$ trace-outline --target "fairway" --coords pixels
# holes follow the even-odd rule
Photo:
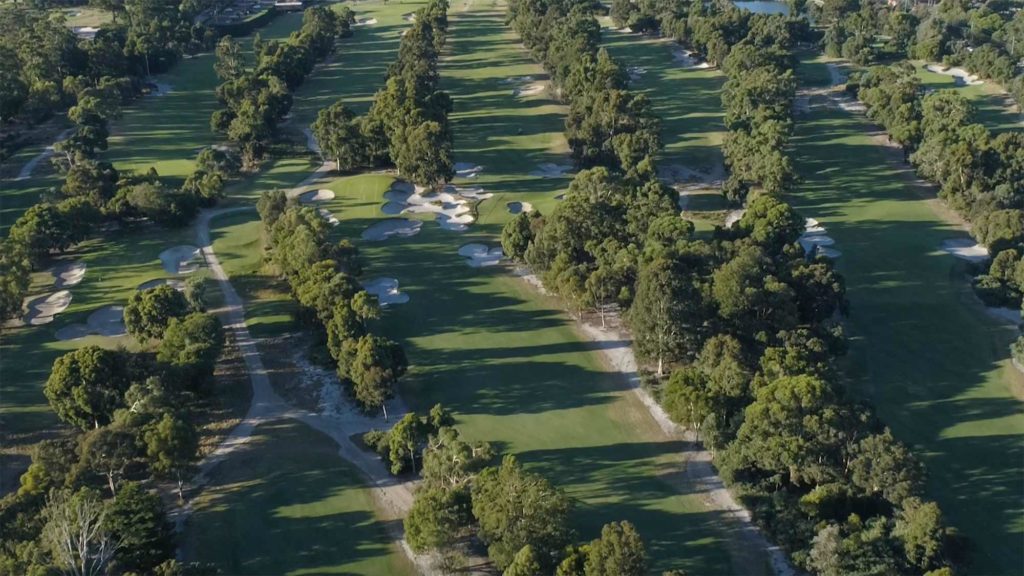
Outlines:
[[[1010,366],[1008,347],[1017,332],[990,319],[972,294],[962,263],[937,249],[943,239],[967,236],[936,213],[936,201],[913,189],[911,168],[899,163],[900,154],[875,143],[868,134],[877,129],[864,118],[834,109],[820,109],[797,121],[794,159],[804,181],[789,199],[804,216],[816,218],[826,227],[843,254],[838,267],[845,276],[852,310],[847,324],[852,339],[844,370],[853,391],[871,401],[883,422],[920,454],[929,470],[929,495],[937,500],[951,523],[972,539],[975,550],[971,574],[1011,574],[1024,565],[1024,485],[1024,413],[1021,409],[1022,376]],[[813,74],[823,64],[804,62],[800,70]]]
[[[216,468],[208,485],[192,503],[194,510],[183,536],[186,560],[215,564],[225,574],[278,574],[282,575],[335,574],[374,576],[385,574],[400,576],[414,574],[404,555],[393,542],[384,521],[376,519],[373,500],[369,489],[363,487],[357,472],[340,458],[333,440],[294,421],[273,421],[257,428],[247,446]]]

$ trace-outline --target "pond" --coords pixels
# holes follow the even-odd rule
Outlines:
[[[788,15],[790,11],[789,5],[785,2],[766,0],[753,0],[751,1],[734,1],[734,5],[740,8],[749,10],[754,13],[769,14],[779,14]]]

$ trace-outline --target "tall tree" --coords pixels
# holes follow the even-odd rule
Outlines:
[[[50,375],[44,387],[44,392],[52,408],[63,421],[84,429],[97,428],[111,421],[115,410],[123,405],[123,395],[130,383],[123,354],[94,346],[87,346],[61,356],[55,361]]]

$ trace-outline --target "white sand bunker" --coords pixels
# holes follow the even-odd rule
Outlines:
[[[805,234],[800,237],[798,241],[805,251],[807,253],[814,253],[818,247],[827,247],[835,244],[835,240],[823,233],[816,233],[811,235]]]
[[[989,260],[989,253],[986,247],[969,238],[944,239],[941,246],[942,250],[954,256],[970,262],[980,263]]]
[[[66,290],[62,290],[51,294],[40,296],[28,300],[24,303],[27,311],[24,317],[24,323],[28,325],[40,325],[49,323],[53,321],[55,315],[62,312],[67,309],[72,300],[72,295],[70,291]]]
[[[74,286],[80,283],[84,277],[88,266],[83,262],[79,261],[60,263],[49,270],[50,274],[54,276],[55,280],[54,285],[58,288],[62,288]]]
[[[320,217],[327,221],[330,225],[335,226],[340,225],[340,220],[336,217],[335,217],[331,211],[325,208],[318,208],[317,211]]]
[[[422,222],[418,220],[412,220],[401,218],[396,218],[379,221],[363,231],[361,235],[362,239],[369,241],[383,241],[393,236],[398,237],[410,237],[419,233],[422,226]]]
[[[535,82],[519,87],[513,89],[513,96],[519,97],[536,95],[542,93],[545,88],[544,84],[541,82]]]
[[[401,15],[402,19],[407,22],[415,22],[416,18],[416,14],[414,12],[411,12],[407,13]]]
[[[188,274],[196,271],[199,267],[198,259],[200,254],[199,248],[189,245],[180,245],[161,252],[159,256],[165,271],[170,274]]]
[[[681,67],[691,69],[705,69],[710,68],[710,64],[702,59],[700,56],[688,50],[686,50],[680,47],[674,47],[672,50],[672,57]]]
[[[928,71],[939,74],[951,76],[954,78],[954,83],[958,86],[977,85],[984,84],[984,81],[977,76],[960,67],[947,67],[936,64],[929,64],[925,66]]]
[[[449,184],[444,187],[443,191],[447,193],[460,196],[467,199],[482,201],[493,197],[494,193],[485,192],[483,188],[479,187],[462,187]]]
[[[137,290],[146,290],[165,285],[167,285],[180,292],[185,291],[185,282],[179,279],[163,278],[158,278],[141,283],[137,288]]]
[[[464,178],[475,178],[483,171],[483,167],[475,164],[464,162],[459,162],[454,165],[456,176]]]
[[[396,182],[384,196],[388,202],[380,208],[385,214],[406,213],[425,213],[434,214],[436,220],[443,229],[454,231],[465,231],[474,220],[468,200],[449,192],[425,193],[425,189],[415,187],[405,182]],[[474,199],[484,199],[492,196],[479,189],[462,189],[451,187],[461,196],[463,190]]]
[[[57,331],[56,336],[58,340],[75,340],[91,335],[96,335],[108,337],[117,337],[126,335],[123,319],[124,315],[124,307],[111,305],[99,308],[88,317],[86,324],[71,324]]]
[[[378,20],[375,18],[361,18],[357,19],[354,25],[357,26],[365,26],[377,24]]]
[[[379,302],[382,307],[394,304],[403,304],[408,302],[410,298],[408,294],[399,290],[399,283],[397,279],[386,277],[379,277],[362,283],[363,288],[369,293],[376,296]]]
[[[636,66],[632,66],[627,68],[627,73],[631,81],[635,82],[639,80],[642,76],[646,74],[647,72],[646,68]]]
[[[733,210],[728,213],[725,218],[724,225],[726,229],[730,228],[741,219],[745,215],[746,209],[736,209],[738,210]]]
[[[299,202],[305,204],[333,200],[335,197],[335,192],[328,189],[320,189],[318,190],[310,190],[299,195]]]
[[[459,248],[458,255],[465,257],[467,265],[471,267],[485,267],[497,265],[504,258],[503,249],[499,246],[491,248],[484,244],[476,243],[470,243]]]
[[[549,163],[542,163],[535,169],[529,173],[529,176],[547,178],[557,178],[565,176],[572,168],[572,165]]]
[[[506,203],[508,211],[512,214],[518,214],[524,212],[528,213],[533,211],[533,207],[531,203],[515,201]]]
[[[512,77],[501,80],[501,83],[506,84],[520,84],[532,82],[535,80],[535,76],[527,75],[525,76]]]
[[[553,198],[557,201],[564,201],[566,194],[564,193],[562,193],[557,195]]]

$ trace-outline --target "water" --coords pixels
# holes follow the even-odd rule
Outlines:
[[[733,1],[734,5],[742,9],[747,9],[754,13],[769,14],[776,14],[789,15],[790,11],[789,5],[784,2],[768,0],[753,0],[751,1]]]

